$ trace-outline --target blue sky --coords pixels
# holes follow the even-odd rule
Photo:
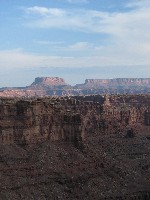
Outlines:
[[[6,0],[1,0],[0,13],[0,73],[1,71],[0,87],[9,86],[24,86],[30,84],[36,76],[57,76],[65,78],[71,84],[82,83],[87,78],[105,78],[128,77],[150,77],[150,0]]]

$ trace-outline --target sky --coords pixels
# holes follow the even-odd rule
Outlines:
[[[150,78],[150,0],[0,0],[0,78],[0,87],[24,86],[29,85],[33,82],[35,77],[63,77],[69,84],[74,85],[77,83],[83,83],[85,79],[90,78],[102,79],[103,78],[137,78]]]

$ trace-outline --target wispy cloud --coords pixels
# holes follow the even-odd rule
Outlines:
[[[109,17],[109,13],[101,12],[93,10],[86,10],[82,9],[76,10],[71,9],[71,10],[66,9],[52,8],[47,8],[35,6],[36,7],[31,7],[26,9],[26,13],[32,16],[36,14],[37,16],[38,17],[33,20],[27,22],[28,25],[33,27],[44,28],[55,28],[73,30],[78,30],[88,32],[86,31],[95,32],[103,32],[102,28],[101,30],[103,24],[103,20],[107,19]]]
[[[51,67],[51,66],[58,67],[89,67],[96,66],[98,67],[106,65],[114,65],[118,66],[125,65],[141,65],[146,66],[150,65],[150,61],[149,57],[150,53],[150,25],[149,21],[150,17],[150,6],[147,0],[143,1],[132,1],[132,9],[125,12],[103,12],[95,10],[84,10],[79,9],[74,10],[54,8],[38,7],[38,6],[27,8],[26,12],[29,17],[27,17],[32,19],[26,23],[31,26],[37,28],[55,28],[88,32],[95,34],[110,34],[109,43],[101,45],[100,41],[95,44],[89,41],[77,41],[71,44],[60,41],[49,41],[45,40],[33,41],[38,45],[52,46],[51,51],[54,49],[57,54],[43,55],[33,54],[20,50],[0,51],[0,68],[13,66],[24,67],[30,66],[35,67],[40,67],[44,66]],[[59,49],[59,51],[55,50]]]
[[[74,67],[78,68],[79,67],[90,67],[115,66],[129,66],[142,65],[147,67],[149,64],[149,58],[148,56],[146,60],[143,57],[132,55],[129,58],[129,54],[125,51],[123,55],[121,51],[119,54],[120,49],[114,51],[114,49],[106,50],[108,49],[102,48],[100,52],[96,55],[86,56],[48,56],[36,54],[34,54],[20,50],[18,50],[0,51],[0,69],[26,68],[27,67],[67,67],[71,68]]]
[[[68,50],[79,51],[84,51],[82,50],[86,51],[92,48],[93,49],[94,48],[94,44],[87,42],[78,42],[74,44],[73,44],[68,47],[70,49]]]
[[[76,30],[85,32],[102,33],[117,35],[134,34],[139,32],[140,34],[143,29],[149,32],[150,32],[150,23],[149,25],[148,21],[150,18],[150,5],[142,9],[144,7],[142,6],[134,9],[124,13],[118,12],[111,13],[107,12],[103,12],[94,10],[87,10],[81,9],[75,10],[71,10],[55,8],[51,8],[37,7],[38,6],[27,8],[26,11],[27,13],[32,16],[32,15],[37,14],[37,18],[33,18],[35,19],[27,22],[29,26],[41,28],[54,28],[70,30]],[[144,3],[141,5],[145,5]]]
[[[150,1],[148,0],[134,0],[130,1],[129,3],[127,3],[126,7],[135,8],[145,8],[150,6]]]
[[[30,13],[34,14],[38,14],[44,16],[49,16],[60,17],[64,15],[65,13],[66,12],[62,9],[54,8],[48,8],[44,7],[34,6],[35,7],[30,7],[26,9],[26,11],[29,15]]]
[[[42,40],[35,40],[34,43],[42,45],[50,45],[54,46],[57,45],[61,45],[65,43],[64,41],[56,41]]]
[[[132,1],[132,9],[125,12],[112,12],[112,13],[93,10],[71,10],[55,8],[45,8],[41,8],[46,15],[41,17],[39,15],[36,20],[27,23],[33,27],[44,28],[54,28],[87,32],[101,34],[106,34],[110,35],[109,40],[110,44],[106,46],[101,46],[101,44],[93,45],[84,41],[78,42],[67,47],[69,51],[83,50],[85,54],[91,50],[91,54],[97,56],[107,57],[108,61],[112,63],[120,64],[130,62],[128,63],[136,64],[140,63],[146,64],[150,64],[150,58],[149,60],[150,50],[150,5],[149,1],[145,0],[141,1],[137,0],[138,1]],[[38,10],[39,14],[41,14],[40,7],[35,7],[27,9],[30,15],[34,14],[34,12]],[[66,50],[66,47],[60,45],[62,50]],[[58,14],[53,14],[56,12]],[[113,61],[116,60],[116,62]]]
[[[80,3],[88,3],[88,0],[67,0],[68,3],[76,4],[78,3],[82,4]]]

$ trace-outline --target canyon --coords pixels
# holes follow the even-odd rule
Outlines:
[[[63,78],[55,77],[37,77],[33,83],[29,86],[18,88],[19,87],[13,88],[1,88],[0,91],[0,97],[22,97],[43,96],[50,96],[55,95],[59,96],[84,95],[105,94],[149,94],[150,92],[150,78],[128,78],[106,79],[86,79],[84,84],[77,84],[74,86],[72,86],[66,83],[66,82]]]
[[[0,97],[0,199],[37,199],[41,200],[52,199],[71,199],[75,200],[80,199],[107,199],[127,199],[138,200],[150,199],[150,155],[149,151],[150,147],[150,94],[126,95],[117,94],[113,95],[104,95],[57,96],[13,98]],[[31,87],[40,87],[42,79],[36,79]],[[64,87],[64,80],[55,79],[58,83],[59,87]],[[50,85],[49,80],[45,80],[43,85]],[[56,84],[51,85],[54,88]]]

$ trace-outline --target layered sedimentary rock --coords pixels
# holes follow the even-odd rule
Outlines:
[[[149,104],[150,100],[149,95],[134,96],[130,95],[124,96],[102,96],[97,95],[93,96],[88,96],[82,97],[82,96],[59,98],[46,98],[40,99],[30,100],[1,99],[0,111],[1,115],[0,126],[1,132],[0,139],[1,143],[11,143],[15,142],[27,144],[34,142],[35,143],[39,141],[46,140],[54,141],[56,140],[73,141],[78,139],[78,138],[82,139],[82,134],[85,133],[87,134],[91,131],[96,133],[97,131],[111,133],[120,132],[132,127],[135,128],[137,127],[143,129],[143,127],[149,125],[150,111]]]
[[[4,98],[0,100],[0,199],[4,200],[7,199],[16,200],[25,199],[53,199],[51,200],[59,199],[64,200],[71,199],[75,200],[80,199],[85,199],[89,200],[96,199],[137,199],[142,200],[150,198],[150,181],[148,177],[150,176],[150,156],[149,152],[150,146],[150,95],[106,95],[104,96],[96,95],[90,96],[58,97],[19,99],[8,99]]]
[[[53,103],[53,100],[43,99],[39,100],[16,100],[11,99],[7,100],[1,100],[0,111],[1,115],[0,126],[0,143],[3,144],[13,144],[13,143],[25,145],[28,144],[36,143],[48,140],[51,142],[54,141],[61,141],[76,142],[75,146],[82,140],[82,136],[81,123],[80,115],[76,113],[70,113],[65,109],[61,109],[60,101]]]
[[[106,79],[86,79],[84,84],[78,84],[74,86],[72,86],[68,84],[64,81],[64,79],[57,77],[39,77],[35,79],[35,80],[31,85],[23,88],[6,88],[0,89],[0,96],[3,97],[20,97],[27,96],[25,97],[38,96],[60,96],[83,95],[104,94],[146,94],[150,92],[150,79],[148,78],[128,78]]]

